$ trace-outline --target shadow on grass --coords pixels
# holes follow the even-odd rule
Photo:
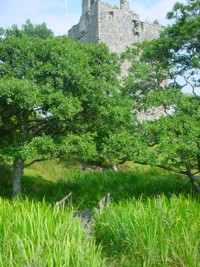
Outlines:
[[[142,197],[144,200],[149,197],[152,197],[165,194],[168,197],[181,194],[186,196],[199,197],[197,193],[193,191],[192,186],[188,179],[182,177],[178,175],[170,174],[161,174],[150,171],[145,173],[128,172],[124,172],[116,173],[107,171],[102,173],[89,173],[77,175],[76,179],[70,179],[66,177],[58,181],[58,185],[69,190],[68,192],[72,191],[74,196],[74,202],[75,206],[80,206],[80,208],[90,208],[96,206],[99,200],[108,192],[110,192],[112,202],[117,202],[126,200],[131,198],[135,198],[137,199]]]
[[[132,198],[143,198],[144,200],[148,197],[154,197],[163,194],[169,197],[172,195],[177,195],[181,194],[186,196],[190,195],[190,196],[199,198],[198,194],[194,192],[190,183],[187,179],[177,175],[168,173],[160,173],[159,170],[148,171],[143,173],[137,170],[135,171],[114,173],[110,171],[100,172],[90,172],[86,173],[82,172],[66,172],[61,179],[55,182],[44,180],[40,175],[34,176],[24,175],[22,181],[22,197],[27,197],[32,200],[39,201],[45,199],[48,203],[52,204],[61,199],[70,192],[73,192],[73,204],[75,208],[88,209],[95,207],[100,199],[108,192],[110,192],[112,202],[117,202],[126,200]],[[12,189],[10,185],[5,188],[1,185],[0,191],[0,196],[8,198],[12,198]]]

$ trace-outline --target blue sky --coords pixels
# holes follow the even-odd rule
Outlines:
[[[53,30],[56,35],[62,35],[67,33],[67,29],[71,28],[74,24],[78,23],[80,17],[81,11],[81,0],[0,0],[1,5],[0,8],[0,27],[7,28],[14,24],[20,25],[24,23],[27,19],[30,19],[32,23],[36,24],[45,22],[49,28]],[[145,21],[146,20],[150,22],[157,19],[164,25],[168,24],[165,18],[166,14],[172,7],[177,0],[129,0],[130,5],[132,10],[133,10],[140,15],[141,20]],[[120,0],[102,0],[105,2],[115,5],[119,6]],[[186,0],[179,0],[179,2],[186,2]]]

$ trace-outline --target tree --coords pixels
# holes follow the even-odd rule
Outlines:
[[[41,160],[57,156],[60,152],[57,146],[60,142],[59,138],[65,129],[64,118],[71,120],[76,112],[80,111],[80,103],[77,98],[59,88],[55,88],[52,84],[38,81],[39,68],[48,66],[48,61],[44,61],[35,54],[40,50],[47,48],[51,44],[57,46],[53,39],[46,41],[39,38],[33,40],[25,34],[20,37],[7,37],[1,43],[1,74],[0,87],[1,133],[0,135],[1,139],[0,151],[1,157],[8,161],[12,161],[14,177],[13,182],[13,191],[15,196],[21,192],[21,178],[25,164],[25,160],[32,159]]]
[[[196,189],[200,192],[200,188],[194,177],[200,172],[200,99],[198,92],[200,83],[199,76],[200,58],[200,31],[199,0],[191,0],[185,5],[177,3],[167,17],[175,20],[173,24],[164,30],[159,38],[150,42],[145,42],[134,47],[128,51],[128,57],[134,59],[129,75],[125,81],[125,88],[129,89],[125,92],[134,100],[133,107],[136,112],[162,110],[160,113],[160,118],[149,121],[139,121],[138,124],[137,144],[131,158],[138,163],[143,163],[161,167],[165,169],[174,171],[188,176]],[[192,92],[189,96],[181,91],[186,85],[190,85]],[[184,85],[180,80],[181,75],[184,79]]]
[[[112,153],[105,151],[107,146],[112,147],[112,151],[117,151],[113,148],[118,140],[107,142],[112,134],[120,135],[125,134],[126,128],[130,126],[130,122],[124,121],[125,117],[130,118],[130,102],[127,97],[122,98],[117,77],[119,72],[118,59],[116,55],[110,53],[105,45],[82,44],[66,38],[53,37],[51,33],[44,27],[34,26],[28,21],[21,30],[14,26],[10,29],[3,32],[3,37],[0,43],[0,159],[12,163],[13,169],[13,194],[18,195],[21,191],[21,178],[24,168],[34,162],[69,155],[76,155],[80,158],[108,157]]]
[[[142,149],[138,152],[141,163],[147,163],[151,165],[156,166],[182,174],[187,175],[196,189],[200,192],[200,188],[198,184],[195,180],[195,176],[200,172],[200,119],[200,110],[199,101],[194,95],[188,95],[178,92],[174,87],[166,97],[166,93],[162,92],[151,97],[158,103],[160,98],[166,98],[167,101],[171,100],[173,105],[173,110],[171,115],[162,116],[157,120],[150,122],[143,122],[141,129],[143,137],[143,144]],[[146,148],[144,145],[145,142]]]
[[[15,24],[10,27],[12,28],[4,29],[3,28],[1,34],[2,36],[5,32],[6,37],[19,37],[25,34],[26,35],[30,37],[34,37],[38,38],[46,39],[54,36],[54,34],[52,30],[48,29],[45,23],[34,25],[33,25],[29,19],[27,20],[26,20],[25,24],[22,24],[21,29],[16,25]]]

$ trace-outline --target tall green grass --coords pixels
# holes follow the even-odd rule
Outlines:
[[[165,196],[160,196],[152,198],[132,200],[112,205],[112,208],[107,210],[102,214],[95,217],[95,233],[97,241],[103,246],[104,253],[109,259],[109,266],[132,266],[136,267],[143,266],[163,266],[161,267],[175,266],[196,267],[200,266],[200,206],[199,201],[181,196],[172,196],[170,199]]]
[[[22,196],[33,200],[42,201],[45,197],[45,201],[52,204],[61,199],[70,192],[73,192],[73,203],[75,208],[84,209],[90,209],[96,206],[98,202],[107,192],[111,192],[112,202],[117,202],[128,199],[132,197],[139,198],[143,195],[144,198],[164,194],[168,196],[172,194],[178,195],[180,194],[189,195],[196,197],[197,195],[194,191],[189,180],[178,175],[153,168],[145,170],[137,168],[135,170],[127,172],[122,172],[116,173],[111,171],[97,172],[83,172],[74,169],[68,170],[62,173],[57,181],[50,181],[45,179],[40,173],[33,170],[28,170],[34,173],[25,173],[22,180]],[[9,198],[12,197],[12,185],[6,187],[0,184],[0,196]]]
[[[68,267],[79,267],[92,266],[90,267],[104,266],[104,260],[100,258],[100,248],[97,248],[93,239],[88,239],[78,220],[72,217],[72,212],[65,210],[58,213],[50,206],[44,202],[40,203],[36,203],[32,201],[18,199],[11,201],[0,199],[0,267],[20,267],[24,266],[31,267],[35,266],[42,267]]]
[[[195,192],[192,189],[191,183],[186,179],[173,173],[162,173],[160,169],[151,169],[145,172],[140,170],[116,173],[111,171],[82,173],[80,172],[75,174],[74,176],[66,174],[57,182],[58,189],[56,190],[61,194],[65,189],[67,193],[71,191],[73,192],[74,203],[75,207],[84,208],[92,208],[97,205],[98,201],[108,192],[110,192],[112,201],[113,202],[117,203],[121,201],[128,200],[133,197],[137,199],[143,196],[143,198],[151,197],[163,194],[170,197],[173,194],[177,195],[181,194],[188,195],[192,195],[196,196]]]
[[[22,195],[21,199],[11,200],[11,188],[0,184],[1,188],[0,209],[0,267],[47,267],[51,266],[90,267],[96,266],[119,267],[158,267],[178,266],[191,267],[200,267],[200,254],[199,250],[200,244],[200,212],[200,204],[198,195],[194,192],[190,183],[185,177],[180,176],[154,168],[135,166],[134,164],[132,171],[115,173],[110,171],[98,172],[82,172],[78,169],[47,171],[44,177],[45,167],[49,167],[50,162],[46,165],[42,165],[28,170],[23,177],[22,184]],[[74,209],[91,209],[97,206],[98,202],[107,192],[111,192],[111,207],[95,217],[94,233],[91,239],[87,237],[78,220],[73,218],[72,211],[65,209],[58,213],[53,208],[54,203],[69,193],[73,191],[73,199]],[[55,174],[60,178],[55,182]],[[52,176],[52,181],[46,178]]]
[[[0,266],[17,267],[25,266],[30,267],[36,266],[45,267],[58,267],[62,266],[79,267],[113,266],[136,267],[153,267],[158,266],[166,267],[171,266],[200,267],[200,229],[199,225],[200,217],[200,205],[199,201],[188,197],[174,195],[170,197],[160,196],[147,198],[131,199],[114,204],[102,214],[95,216],[94,229],[93,237],[89,238],[87,237],[78,220],[73,218],[72,211],[66,210],[61,210],[58,214],[54,208],[44,202],[37,202],[26,200],[18,199],[10,201],[0,198]]]

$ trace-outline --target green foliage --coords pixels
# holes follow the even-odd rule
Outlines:
[[[167,64],[171,68],[170,73],[170,78],[176,81],[177,75],[179,75],[184,78],[186,85],[194,86],[193,89],[198,88],[199,86],[200,48],[200,34],[199,30],[200,22],[199,0],[190,0],[185,4],[179,3],[175,4],[173,10],[167,14],[169,19],[173,19],[174,23],[166,28],[162,33],[159,39],[153,41],[149,46],[150,50],[145,52],[146,56],[152,57],[160,63]]]
[[[105,45],[82,44],[66,38],[54,38],[44,24],[40,25],[32,25],[28,20],[21,30],[15,26],[4,32],[4,37],[0,43],[0,142],[0,158],[14,162],[23,162],[28,159],[41,160],[71,155],[76,156],[79,161],[95,157],[104,158],[109,157],[118,158],[121,153],[122,143],[115,148],[119,138],[129,132],[133,124],[131,114],[131,103],[129,99],[123,96],[119,88],[119,83],[117,76],[119,72],[118,59],[116,55],[110,53]],[[111,147],[108,153],[107,146]],[[115,139],[113,133],[117,135]]]
[[[176,100],[174,97],[175,95],[171,95],[171,99],[163,97],[164,101],[173,101],[173,110],[171,115],[162,116],[159,120],[143,123],[141,127],[143,130],[143,137],[140,141],[144,144],[137,153],[139,161],[143,161],[152,165],[158,166],[178,172],[189,175],[190,173],[194,175],[198,173],[199,169],[199,144],[200,138],[199,134],[200,130],[199,126],[200,116],[200,108],[197,97],[186,95],[180,93],[176,94]],[[149,98],[149,102],[156,103],[154,102],[160,103],[160,96],[167,95],[166,92],[156,94],[152,92],[152,96],[146,96]],[[141,146],[141,142],[137,144]],[[174,90],[171,90],[172,94]]]
[[[36,25],[33,25],[30,20],[27,20],[22,26],[20,30],[17,26],[18,25],[14,25],[9,29],[3,30],[3,28],[1,33],[0,31],[0,36],[2,33],[2,35],[4,34],[9,37],[21,37],[22,35],[26,35],[33,38],[37,38],[38,37],[44,39],[51,37],[53,37],[53,32],[49,29],[47,27],[45,23],[40,24]]]
[[[188,69],[191,70],[196,68],[199,69],[199,62],[200,40],[200,34],[199,30],[200,20],[200,9],[199,11],[200,1],[198,0],[190,0],[186,5],[179,3],[175,4],[172,11],[168,13],[167,17],[170,19],[175,19],[175,23],[171,27],[169,26],[164,33],[163,39],[165,36],[171,41],[170,44],[173,51],[173,64],[177,64],[179,70],[182,72]],[[185,53],[180,53],[182,49]]]
[[[199,30],[200,26],[199,13],[199,0],[193,0],[184,5],[179,3],[175,5],[172,12],[167,17],[175,19],[174,23],[162,31],[160,38],[150,42],[146,42],[136,45],[127,51],[125,55],[132,62],[132,66],[129,70],[129,76],[125,78],[124,85],[127,90],[123,92],[133,99],[133,108],[138,117],[142,114],[152,114],[153,119],[150,121],[139,121],[134,134],[135,146],[130,157],[134,162],[149,164],[182,173],[188,175],[196,189],[200,192],[200,187],[195,181],[195,177],[200,171],[200,123],[200,97],[198,93],[199,83]],[[188,84],[191,90],[191,95],[186,95],[181,90]],[[184,86],[180,79],[180,75],[184,81]]]
[[[157,47],[153,46],[155,41],[149,42],[146,41],[142,43],[135,44],[124,53],[121,60],[128,60],[132,63],[128,71],[128,76],[124,78],[124,94],[128,95],[133,101],[133,106],[134,110],[138,110],[140,111],[145,108],[145,102],[142,97],[152,91],[160,91],[164,90],[167,86],[166,81],[169,77],[168,72],[169,68],[166,63],[167,62],[160,61],[156,58],[155,54],[157,53]]]

